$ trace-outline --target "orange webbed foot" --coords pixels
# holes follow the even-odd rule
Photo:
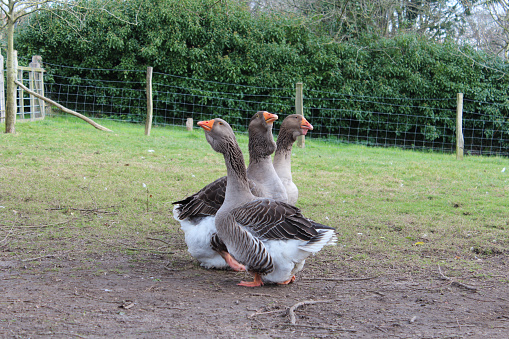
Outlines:
[[[252,287],[258,287],[263,286],[263,283],[259,283],[255,281],[250,282],[242,281],[236,285],[239,285],[237,286]]]
[[[258,273],[254,273],[254,281],[250,282],[242,281],[238,284],[237,284],[238,286],[253,287],[258,287],[263,286],[263,283],[261,277]]]
[[[287,285],[294,282],[296,278],[294,274],[291,278],[283,282],[277,283],[280,285]]]

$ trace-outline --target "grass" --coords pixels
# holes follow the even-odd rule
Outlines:
[[[195,192],[208,183],[226,174],[222,156],[212,151],[200,130],[188,132],[181,128],[153,127],[150,138],[144,135],[144,126],[108,121],[101,122],[114,133],[101,132],[76,118],[52,117],[38,122],[16,124],[16,135],[0,133],[0,248],[5,256],[24,257],[63,251],[95,254],[114,251],[136,253],[140,250],[156,253],[161,245],[168,244],[166,251],[185,250],[182,233],[177,222],[171,216],[172,202]],[[397,266],[408,271],[451,260],[476,272],[482,272],[477,259],[507,253],[509,222],[508,214],[509,178],[509,162],[507,158],[470,156],[458,162],[453,155],[330,143],[308,138],[304,149],[294,148],[292,161],[294,177],[300,191],[299,206],[305,215],[319,222],[333,226],[338,230],[339,246],[325,250],[327,255],[338,264],[361,268],[365,265],[382,269]],[[247,135],[238,135],[239,144],[247,156]]]

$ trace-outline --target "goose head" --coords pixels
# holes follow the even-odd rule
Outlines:
[[[205,133],[206,139],[211,146],[215,151],[223,154],[228,150],[228,146],[236,145],[237,143],[234,133],[230,125],[224,120],[219,118],[209,120],[205,121],[199,121],[197,124],[204,129]]]
[[[306,135],[309,130],[313,130],[313,126],[301,115],[297,114],[293,114],[286,117],[283,121],[281,126],[281,130],[286,130],[291,133],[294,140],[301,135]]]
[[[272,132],[273,122],[277,120],[278,116],[275,114],[270,113],[266,111],[258,111],[251,119],[248,127],[249,139],[249,146],[250,158],[258,158],[270,156],[276,149],[276,144]]]

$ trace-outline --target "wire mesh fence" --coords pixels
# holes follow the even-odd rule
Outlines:
[[[307,137],[374,146],[453,152],[456,146],[456,98],[385,98],[329,92],[306,89],[304,83],[304,114],[315,128]],[[246,131],[251,116],[257,111],[265,110],[281,115],[280,119],[295,112],[295,89],[293,85],[281,88],[271,88],[214,82],[154,72],[152,81],[153,103],[153,123],[160,125],[185,126],[188,118],[192,118],[196,121],[219,117],[225,118],[237,131]],[[73,110],[91,117],[141,123],[146,120],[147,105],[145,71],[132,70],[88,69],[46,64],[45,92],[48,97]],[[495,103],[478,101],[466,98],[464,103],[463,128],[465,154],[500,155],[509,156],[509,104],[508,100]]]
[[[306,116],[315,123],[322,127],[320,133],[321,138],[334,139],[351,143],[359,143],[372,146],[395,147],[414,149],[425,149],[448,152],[452,152],[455,147],[456,99],[433,99],[387,98],[347,95],[338,93],[326,93],[314,91],[308,91],[305,107]]]

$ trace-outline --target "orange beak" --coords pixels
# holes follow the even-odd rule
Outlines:
[[[313,130],[313,127],[304,117],[302,118],[301,127],[303,135],[306,135],[308,130]]]
[[[300,126],[300,128],[308,129],[308,130],[312,131],[313,129],[313,125],[310,124],[309,121],[306,120],[306,118],[302,117],[302,122]]]
[[[278,116],[275,114],[274,114],[264,111],[263,114],[264,117],[267,124],[268,124],[272,123],[278,119]]]
[[[210,119],[212,120],[204,121],[199,121],[197,124],[204,129],[204,130],[209,131],[212,129],[214,123],[214,119]]]

